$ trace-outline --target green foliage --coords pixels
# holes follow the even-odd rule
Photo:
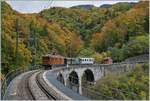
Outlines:
[[[75,55],[76,57],[82,45],[82,41],[79,36],[78,36],[73,32],[64,27],[64,28],[59,25],[56,23],[50,23],[46,20],[42,18],[37,14],[30,14],[32,15],[25,14],[21,14],[12,10],[9,5],[4,2],[2,4],[3,8],[7,8],[6,9],[2,9],[2,73],[6,74],[7,73],[12,70],[19,68],[24,68],[28,66],[28,65],[41,64],[42,56],[46,54],[51,52],[54,48],[57,50],[60,55],[66,56],[70,56],[70,54],[74,57]],[[19,35],[19,40],[18,55],[19,63],[16,67],[16,33],[20,34]],[[71,49],[71,53],[67,50]],[[65,40],[70,40],[68,41]]]
[[[120,15],[122,13],[132,8],[134,6],[129,3],[119,3],[115,5],[114,5],[108,9],[106,8],[98,8],[94,7],[91,9],[84,9],[76,8],[78,9],[72,8],[68,9],[66,8],[58,7],[54,7],[50,9],[47,9],[41,12],[40,15],[41,16],[49,21],[57,22],[61,27],[65,27],[72,31],[81,35],[81,39],[84,40],[86,45],[88,44],[89,40],[90,40],[93,33],[98,32],[99,32],[102,27],[106,21],[110,19]]]
[[[79,53],[79,56],[84,57],[91,57],[94,53],[94,51],[92,49],[88,48],[82,48]]]
[[[148,35],[142,35],[138,36],[130,38],[129,42],[125,44],[121,47],[113,47],[109,48],[109,50],[111,53],[111,57],[112,57],[114,61],[122,61],[127,58],[130,57],[131,57],[143,54],[148,54],[149,52],[149,40]]]
[[[123,49],[119,49],[115,47],[113,48],[109,48],[110,52],[111,52],[111,56],[114,62],[118,62],[119,60],[119,62],[125,59],[124,53]]]
[[[149,82],[149,76],[147,70],[148,72],[148,66],[146,66],[146,65],[142,67],[141,65],[137,65],[135,69],[129,73],[125,75],[121,76],[116,76],[111,74],[105,77],[98,81],[94,87],[90,89],[94,89],[99,92],[103,95],[106,95],[108,97],[112,97],[116,99],[125,100],[148,100],[149,90],[148,92]],[[108,99],[105,97],[101,99]],[[147,69],[144,69],[145,68]]]
[[[127,43],[129,41],[130,37],[132,37],[140,35],[145,35],[145,33],[148,33],[147,27],[149,26],[147,20],[148,22],[147,16],[148,18],[148,6],[147,2],[139,2],[135,7],[124,13],[110,20],[105,23],[101,30],[101,33],[98,37],[97,32],[95,36],[97,35],[97,38],[93,37],[92,36],[92,43],[91,41],[92,46],[97,52],[101,52],[105,51],[110,47],[115,47],[113,46],[117,43],[122,43],[120,44]],[[97,41],[93,41],[93,40],[97,39],[95,40]]]
[[[136,55],[149,53],[149,37],[147,34],[146,36],[144,35],[140,36],[138,36],[133,38],[129,41],[125,47],[122,48],[126,49],[125,54],[128,56],[136,56]]]

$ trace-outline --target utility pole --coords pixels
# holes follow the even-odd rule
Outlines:
[[[34,58],[33,57],[34,60],[33,64],[35,68],[36,64],[36,40],[35,33],[35,29],[33,32],[34,37],[33,35],[33,43],[34,51],[33,56]]]
[[[27,47],[30,51],[30,39],[29,41],[30,37],[31,29],[31,24],[28,32],[27,41]],[[29,63],[28,69],[30,70],[31,66]]]
[[[18,68],[18,50],[19,38],[19,31],[18,33],[19,23],[17,18],[16,23],[16,55],[15,53],[16,57],[16,68]]]
[[[72,45],[70,40],[69,49],[69,54],[70,52],[69,56],[70,54],[71,63],[72,65],[73,61],[71,58],[72,58],[71,53],[71,45]]]
[[[31,52],[33,58],[32,58],[32,63],[31,63],[31,66],[32,68],[31,69],[34,69],[33,67],[35,67],[36,66],[36,43],[37,43],[36,41],[37,41],[37,38],[35,37],[35,30],[31,28],[32,25],[30,27],[30,31],[28,36],[28,48]],[[33,34],[31,35],[31,34]],[[32,24],[32,23],[31,23]]]
[[[71,51],[72,42],[70,40],[70,59],[72,56],[72,49]]]

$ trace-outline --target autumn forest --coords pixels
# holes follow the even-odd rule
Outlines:
[[[10,71],[17,68],[26,68],[30,65],[36,64],[40,64],[42,55],[49,53],[51,53],[53,49],[56,49],[60,55],[68,57],[91,57],[95,58],[96,62],[99,63],[106,57],[111,56],[114,62],[119,62],[131,57],[142,54],[147,54],[149,51],[149,45],[148,41],[149,39],[148,35],[149,29],[149,16],[148,1],[141,1],[137,3],[119,3],[112,5],[104,5],[100,7],[91,6],[89,7],[76,6],[69,8],[57,7],[53,7],[49,9],[44,10],[39,13],[25,14],[20,13],[12,9],[6,2],[2,2],[2,8],[1,12],[2,22],[2,67],[2,73],[6,74]],[[16,36],[18,35],[19,44],[18,47],[18,59],[19,61],[16,68]]]

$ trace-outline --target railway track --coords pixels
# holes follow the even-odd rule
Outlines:
[[[55,97],[50,94],[45,86],[43,86],[43,83],[40,76],[41,76],[43,72],[35,71],[34,72],[30,72],[23,76],[23,79],[22,77],[21,81],[18,86],[18,90],[16,95],[19,97],[16,97],[20,100],[56,100],[56,97]],[[34,80],[36,81],[33,81]]]
[[[34,98],[33,94],[30,89],[29,84],[29,79],[27,78],[30,78],[33,74],[34,73],[37,71],[33,71],[35,72],[26,73],[28,74],[24,75],[20,82],[18,86],[18,90],[17,95],[19,99],[26,100],[35,100],[35,96]]]
[[[55,97],[51,94],[49,92],[42,84],[40,80],[41,78],[40,77],[42,72],[40,72],[40,73],[36,75],[36,82],[39,87],[46,95],[50,100],[56,100],[56,97]]]

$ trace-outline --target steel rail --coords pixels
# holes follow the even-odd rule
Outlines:
[[[42,84],[40,80],[39,81],[40,77],[39,77],[41,73],[40,71],[39,75],[38,73],[36,77],[36,82],[40,89],[45,93],[48,98],[52,100],[56,100],[56,97],[55,97],[51,94],[49,92]]]

